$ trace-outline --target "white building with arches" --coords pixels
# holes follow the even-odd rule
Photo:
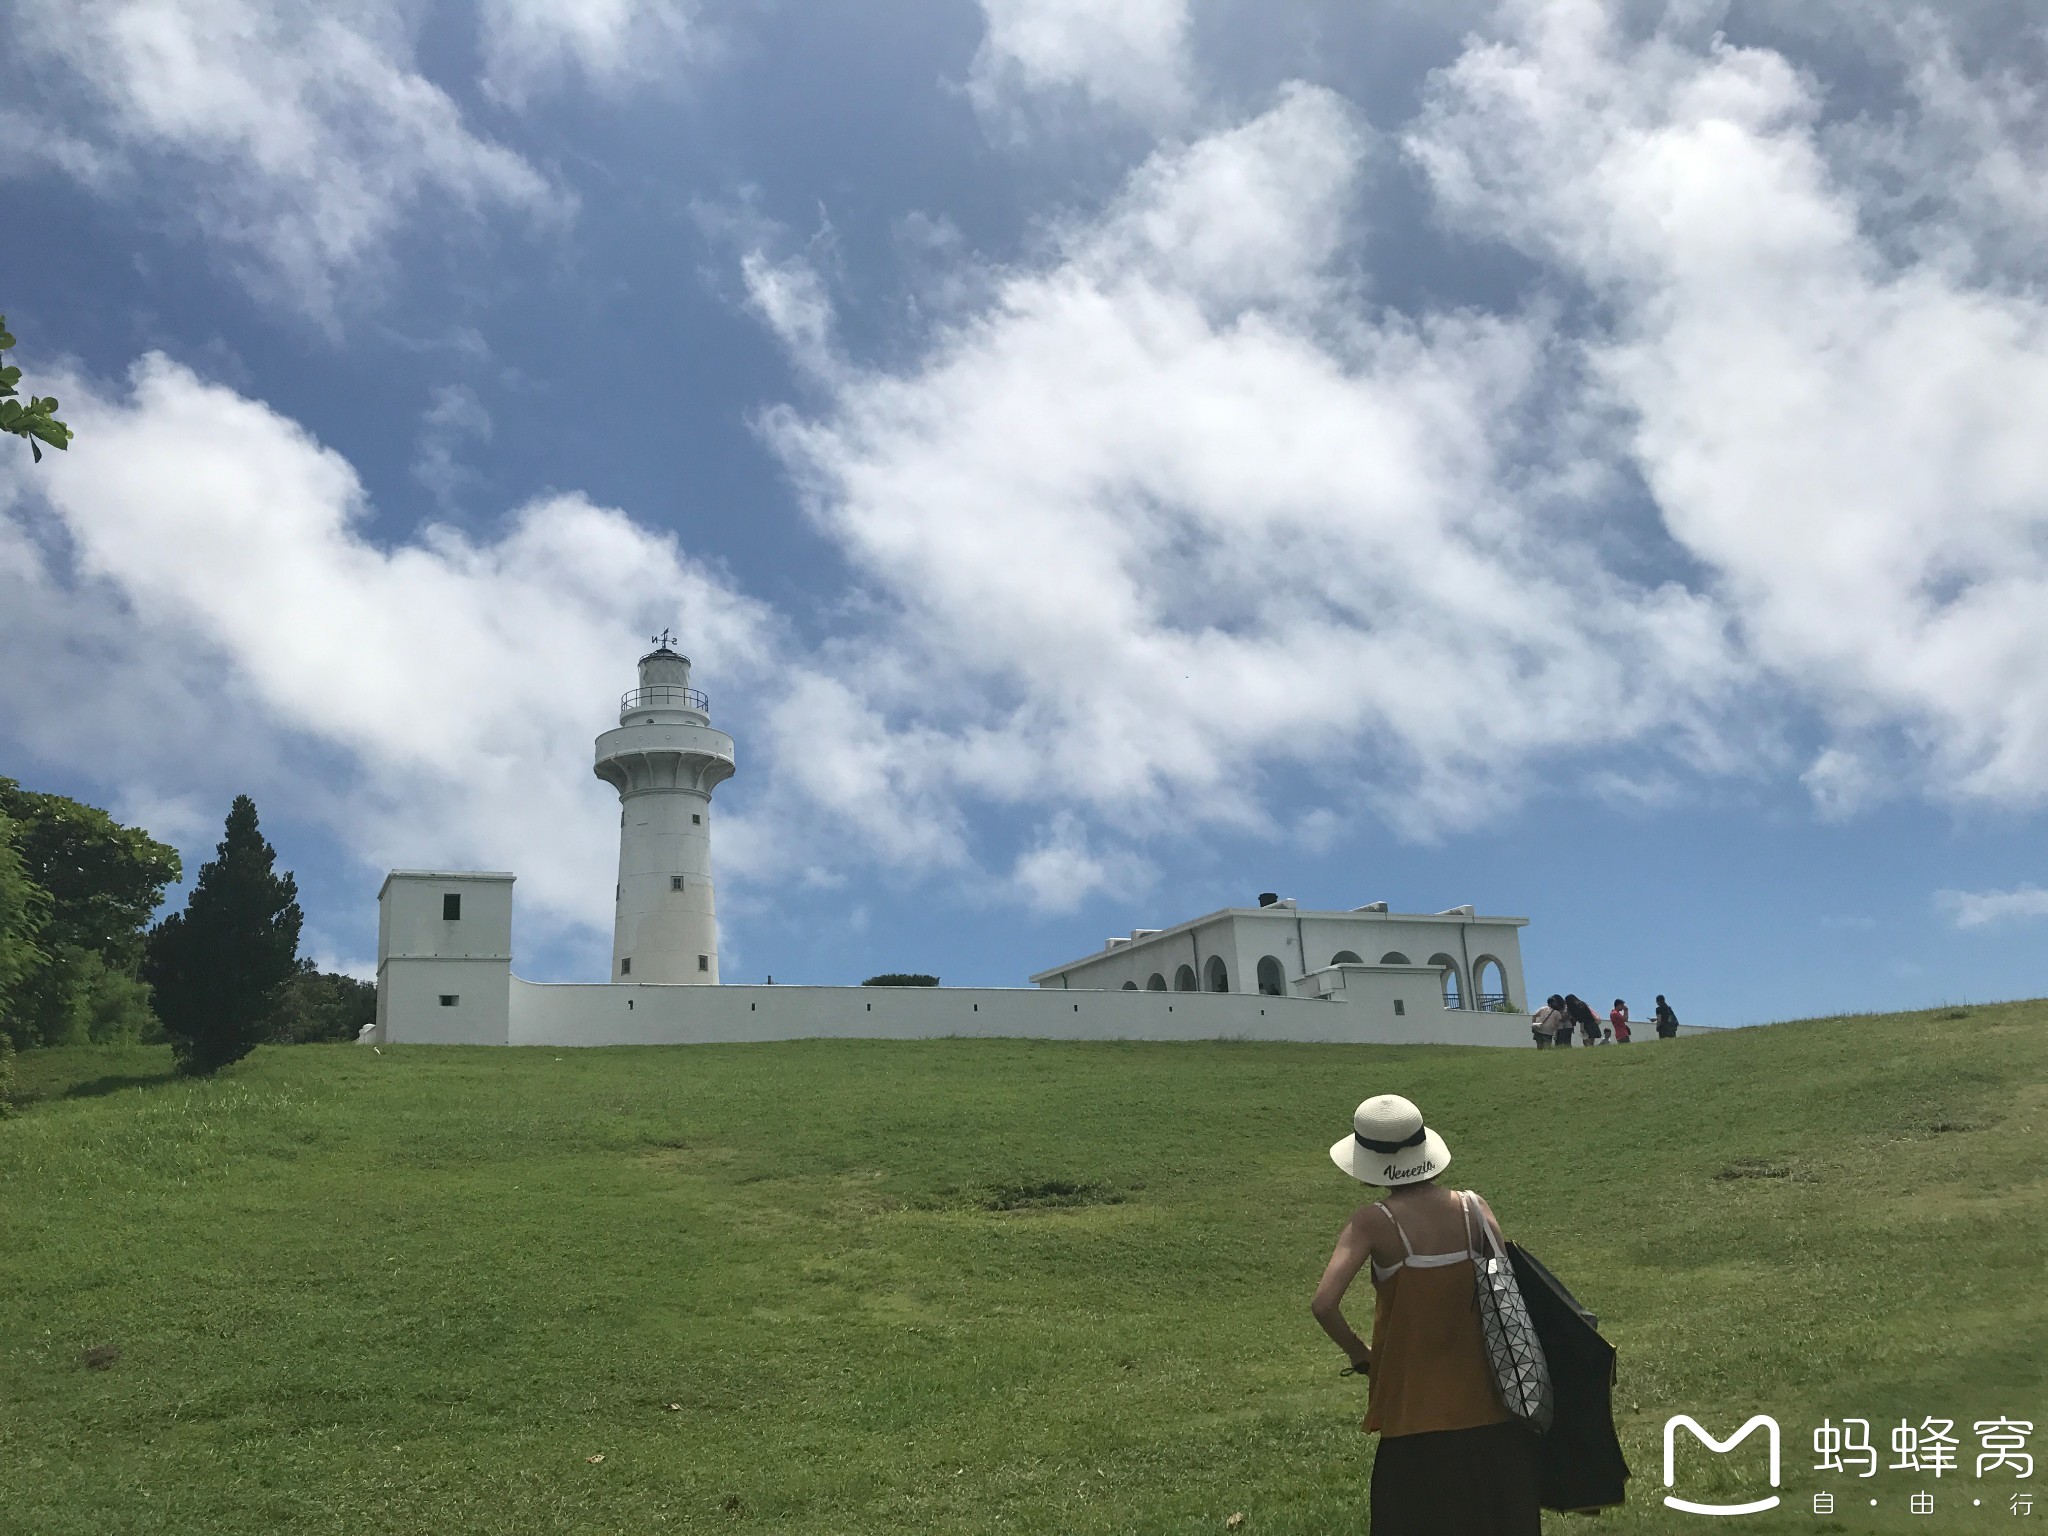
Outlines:
[[[1395,914],[1384,901],[1345,911],[1301,910],[1295,902],[1267,893],[1255,908],[1227,908],[1169,928],[1132,930],[1128,937],[1110,937],[1102,950],[1031,976],[1039,988],[1256,994],[1269,997],[1344,998],[1384,994],[1401,1002],[1401,1013],[1426,1004],[1459,1011],[1523,1012],[1527,1005],[1518,934],[1527,917],[1479,916],[1470,904],[1431,914]]]

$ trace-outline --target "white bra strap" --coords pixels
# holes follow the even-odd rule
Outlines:
[[[1403,1228],[1386,1203],[1382,1201],[1376,1203],[1376,1207],[1382,1211],[1394,1226],[1397,1234],[1400,1238],[1406,1255],[1410,1258],[1414,1257],[1413,1250]]]

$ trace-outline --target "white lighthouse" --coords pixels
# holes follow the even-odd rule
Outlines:
[[[622,810],[611,981],[715,985],[719,979],[716,924],[710,852],[711,795],[714,788],[735,773],[733,739],[709,726],[707,696],[690,686],[690,661],[671,648],[672,637],[665,631],[639,663],[639,687],[622,697],[619,726],[597,737],[594,773],[619,791]]]

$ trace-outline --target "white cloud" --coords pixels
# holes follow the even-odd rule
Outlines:
[[[1155,157],[1100,220],[1066,228],[1051,262],[1007,275],[986,309],[949,327],[916,366],[899,374],[843,366],[821,414],[775,413],[766,428],[808,492],[816,518],[872,583],[884,613],[848,665],[834,728],[910,756],[902,775],[957,796],[1082,809],[1140,835],[1217,819],[1264,827],[1264,771],[1307,762],[1329,772],[1332,794],[1373,803],[1414,832],[1465,822],[1513,801],[1531,759],[1665,730],[1683,754],[1717,751],[1700,730],[1735,674],[1713,607],[1670,583],[1645,589],[1612,576],[1547,505],[1549,479],[1528,467],[1556,427],[1532,402],[1552,340],[1541,322],[1449,314],[1414,322],[1368,309],[1347,277],[1365,140],[1335,96],[1299,87],[1250,124]]]
[[[757,250],[743,255],[740,269],[749,305],[789,351],[794,361],[811,373],[828,377],[837,371],[834,308],[821,275],[809,260],[800,256],[776,260]]]
[[[116,169],[108,153],[53,123],[12,108],[0,107],[0,141],[9,144],[11,163],[0,169],[0,175],[45,167],[53,168],[92,189],[105,190],[115,178]]]
[[[2048,890],[2029,884],[2003,891],[1967,892],[1946,889],[1936,893],[1936,905],[1948,912],[1956,928],[1973,928],[2011,921],[2048,918]]]
[[[473,390],[463,385],[438,386],[432,393],[428,408],[423,414],[418,448],[412,468],[413,477],[428,489],[444,512],[452,509],[460,491],[481,479],[460,457],[464,444],[474,441],[489,442],[495,426],[489,413]]]
[[[842,838],[848,832],[891,864],[933,872],[961,868],[970,857],[961,809],[931,765],[942,746],[930,733],[912,724],[892,729],[865,707],[856,692],[829,665],[791,667],[779,694],[762,712],[760,746],[764,756],[777,765],[784,791],[757,810],[757,823],[782,828],[781,839],[759,830],[759,863],[777,865],[794,855],[799,819],[813,813]]]
[[[1514,244],[1588,292],[1602,318],[1581,343],[1587,367],[1626,426],[1625,449],[1655,498],[1667,532],[1713,574],[1712,595],[1738,625],[1750,657],[1847,738],[1889,727],[1908,743],[1884,770],[1891,783],[2017,805],[2048,800],[2048,511],[2048,316],[2040,290],[1980,280],[1952,255],[1979,231],[1956,217],[1922,240],[1898,239],[1897,220],[1943,219],[1947,198],[1874,198],[1851,165],[1831,162],[1815,83],[1771,51],[1629,35],[1609,7],[1592,0],[1523,0],[1507,7],[1507,38],[1473,46],[1436,81],[1409,146],[1460,226]],[[1981,121],[1961,163],[1926,168],[1945,182],[1997,178],[2015,145]],[[1852,752],[1836,751],[1808,779],[1824,803],[1856,777]]]
[[[45,757],[84,763],[132,804],[170,804],[259,783],[275,787],[370,868],[439,863],[518,870],[522,911],[587,931],[609,924],[614,798],[590,773],[590,743],[631,678],[629,662],[646,630],[667,621],[689,635],[694,658],[731,690],[761,679],[776,641],[773,618],[662,536],[571,494],[525,506],[490,543],[431,527],[400,548],[380,549],[362,535],[363,491],[348,464],[276,413],[152,353],[137,365],[126,397],[68,381],[61,394],[85,452],[49,458],[29,483],[59,521],[41,528],[41,556],[0,566],[0,643],[10,658],[0,703],[32,733],[26,745]],[[17,503],[6,547],[33,549]]]
[[[983,114],[1000,118],[1034,96],[1074,94],[1093,104],[1115,108],[1149,122],[1162,123],[1182,115],[1190,106],[1188,35],[1190,18],[1188,0],[1121,0],[1107,4],[1094,0],[980,0],[987,30],[971,68],[968,93]]]
[[[26,7],[9,33],[20,71],[43,78],[79,120],[38,123],[26,143],[47,134],[69,147],[59,162],[102,190],[172,179],[165,200],[186,209],[207,233],[241,258],[252,282],[331,324],[341,287],[379,260],[400,223],[430,198],[438,211],[504,207],[548,220],[562,215],[568,200],[520,155],[471,131],[455,101],[417,71],[400,12],[379,0],[316,6],[304,0],[86,0],[79,5]]]
[[[1895,17],[1872,11],[1861,19],[1874,30],[1914,109],[1910,113],[1855,117],[1825,129],[1824,142],[1867,209],[1865,228],[1889,247],[1970,278],[2037,283],[2048,275],[2048,95],[2039,78],[2038,61],[2048,50],[2048,32],[2006,34],[1994,63],[1973,70],[1965,64],[1955,41],[1932,11],[1909,10]]]
[[[1011,886],[1029,907],[1043,913],[1071,912],[1089,901],[1105,895],[1125,900],[1146,893],[1156,882],[1157,874],[1150,862],[1129,849],[1101,847],[1101,839],[1077,816],[1069,812],[1057,812],[1039,838],[1017,857],[1011,873]]]
[[[574,72],[602,91],[657,79],[701,58],[712,45],[696,4],[688,0],[480,0],[479,12],[485,68],[484,89],[501,100],[519,104],[538,89]]]
[[[822,526],[868,579],[879,607],[833,716],[923,795],[1075,808],[1141,836],[1195,819],[1275,827],[1263,771],[1290,764],[1418,834],[1498,814],[1555,762],[1635,748],[1625,779],[1594,763],[1583,783],[1667,804],[1693,773],[1777,771],[1791,756],[1788,709],[1811,712],[1825,736],[1804,778],[1825,814],[1847,815],[1901,792],[2034,804],[2048,794],[2048,453],[2048,318],[2037,289],[1997,285],[1952,252],[1978,228],[1946,202],[1877,200],[1850,134],[1824,135],[1815,84],[1775,52],[1631,32],[1597,0],[1524,0],[1434,80],[1406,143],[1456,230],[1514,244],[1543,267],[1559,307],[1404,316],[1375,306],[1354,273],[1363,235],[1355,204],[1374,148],[1336,96],[1299,86],[1254,120],[1153,156],[1108,209],[1055,230],[1051,255],[992,277],[982,304],[953,316],[912,365],[814,368],[827,402],[765,421]],[[756,263],[754,300],[800,357],[828,356],[832,317],[821,286]],[[2011,104],[1959,139],[1995,171],[2011,159]],[[1885,220],[1946,220],[1931,242],[1890,240]],[[1646,544],[1625,488],[1647,486],[1658,544]]]
[[[1829,820],[1845,820],[1873,807],[1885,798],[1895,764],[1890,766],[1870,753],[1841,746],[1831,746],[1822,750],[1800,777],[1821,814]]]

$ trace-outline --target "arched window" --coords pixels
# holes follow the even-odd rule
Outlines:
[[[1380,965],[1407,965],[1411,963],[1407,956],[1399,952],[1388,952],[1381,957]]]
[[[1138,990],[1138,986],[1136,982],[1132,980],[1127,980],[1122,986],[1122,990]]]
[[[1348,950],[1341,950],[1334,955],[1331,960],[1330,965],[1355,964],[1363,964],[1362,958],[1355,952]]]
[[[1198,990],[1196,974],[1192,966],[1183,963],[1177,970],[1173,989],[1180,992],[1193,992]]]
[[[1508,1011],[1508,1001],[1504,969],[1498,959],[1489,955],[1480,957],[1474,964],[1473,979],[1476,1007],[1488,1011]]]
[[[1224,993],[1230,990],[1227,968],[1221,956],[1212,956],[1206,964],[1206,990],[1217,993]]]
[[[1161,973],[1153,973],[1148,980],[1146,987],[1147,991],[1162,992],[1168,990],[1166,979]]]
[[[1462,1005],[1461,975],[1457,961],[1450,954],[1440,952],[1430,957],[1429,965],[1439,967],[1445,1008],[1458,1010]]]
[[[1275,956],[1261,957],[1257,967],[1258,990],[1261,995],[1280,996],[1285,995],[1285,978],[1281,963]]]

